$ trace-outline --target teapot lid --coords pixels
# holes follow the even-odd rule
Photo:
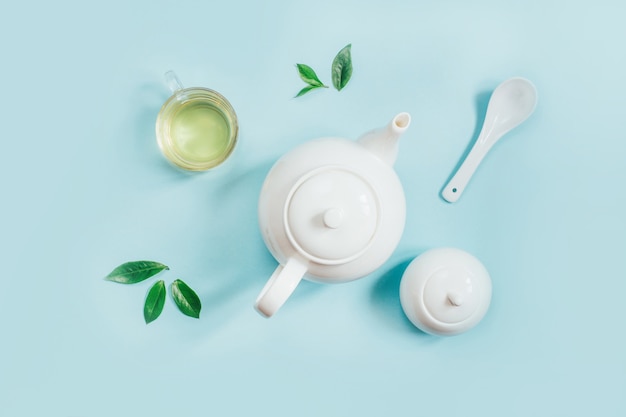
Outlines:
[[[326,166],[314,170],[300,178],[290,191],[284,207],[284,226],[290,242],[301,255],[314,262],[327,265],[336,265],[349,262],[361,256],[368,248],[373,240],[379,225],[379,198],[369,182],[357,173],[343,167],[333,166]]]

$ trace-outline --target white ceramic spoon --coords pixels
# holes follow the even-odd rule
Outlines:
[[[470,179],[484,157],[494,144],[505,134],[526,120],[535,109],[537,101],[537,93],[533,83],[523,78],[516,77],[506,80],[495,89],[490,98],[483,127],[473,147],[455,174],[442,191],[442,197],[450,203],[457,202],[467,185]]]

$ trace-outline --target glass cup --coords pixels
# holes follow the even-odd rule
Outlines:
[[[220,94],[216,91],[200,87],[184,88],[173,71],[169,71],[165,75],[166,81],[173,95],[164,103],[157,117],[156,128],[157,141],[163,155],[176,166],[189,171],[205,171],[218,166],[228,158],[234,149],[237,141],[238,131],[238,123],[236,114],[230,103]]]

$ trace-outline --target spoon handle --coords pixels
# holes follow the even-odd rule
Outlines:
[[[444,188],[441,194],[444,199],[449,202],[452,203],[456,202],[460,197],[480,163],[491,147],[486,144],[481,135],[476,142],[462,164]]]

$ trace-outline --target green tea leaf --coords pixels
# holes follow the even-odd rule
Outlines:
[[[320,87],[326,87],[319,79],[314,70],[310,67],[304,64],[296,64],[300,77],[303,81],[311,86]]]
[[[310,85],[305,87],[294,97],[296,98],[301,96],[305,94],[314,89],[320,88],[323,86],[316,86]]]
[[[140,282],[153,276],[164,270],[168,270],[169,267],[160,263],[151,261],[135,261],[131,262],[128,262],[121,265],[116,268],[107,276],[103,279],[119,283],[128,284],[132,284]]]
[[[199,298],[195,292],[185,283],[182,280],[178,279],[171,284],[171,293],[175,302],[182,313],[190,317],[199,318],[201,307],[201,303]]]
[[[351,44],[349,44],[340,50],[334,59],[332,65],[332,81],[335,88],[340,91],[344,88],[350,79],[353,71],[351,56]]]
[[[147,295],[144,307],[144,317],[146,324],[148,324],[158,318],[162,311],[164,306],[165,300],[166,290],[164,280],[160,280],[152,286]]]

